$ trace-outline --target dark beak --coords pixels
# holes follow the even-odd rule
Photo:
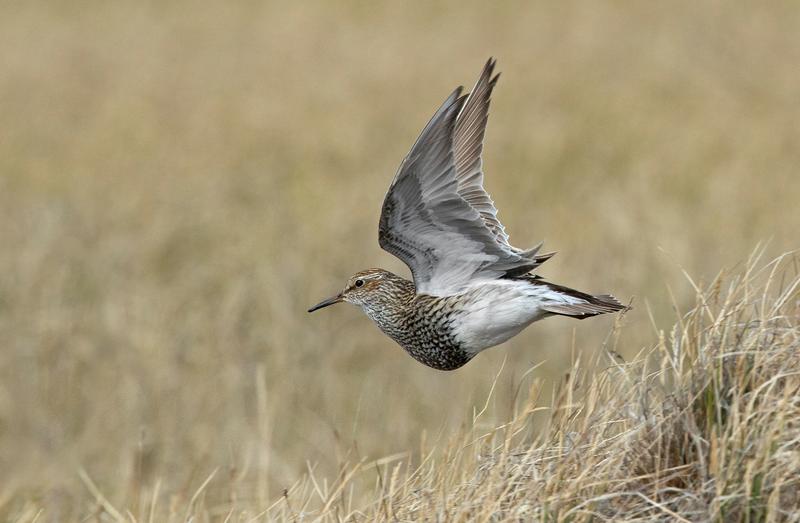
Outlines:
[[[337,295],[322,301],[309,309],[308,310],[309,313],[313,312],[317,310],[343,301],[343,297],[341,293]]]

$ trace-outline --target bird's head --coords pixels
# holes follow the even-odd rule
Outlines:
[[[406,287],[409,282],[392,273],[379,268],[373,268],[357,272],[349,279],[341,292],[311,307],[307,312],[313,312],[317,310],[343,301],[364,307],[383,300],[394,295],[407,291]]]

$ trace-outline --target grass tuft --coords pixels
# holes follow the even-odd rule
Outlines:
[[[594,375],[590,369],[602,364],[602,358],[589,365],[576,361],[551,405],[546,429],[527,430],[540,406],[535,401],[522,403],[509,422],[478,438],[463,436],[405,477],[394,490],[379,491],[380,507],[391,506],[388,518],[385,509],[366,511],[367,518],[417,520],[435,515],[460,520],[590,521],[598,519],[637,521],[776,521],[788,519],[800,509],[800,275],[789,254],[765,265],[750,264],[742,273],[719,277],[697,293],[697,306],[680,317],[669,336],[631,362],[620,364],[614,356],[605,359],[611,362]]]

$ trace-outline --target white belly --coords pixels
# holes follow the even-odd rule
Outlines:
[[[497,280],[489,282],[482,282],[466,292],[466,306],[453,326],[454,332],[461,346],[473,355],[487,348],[503,343],[520,332],[531,323],[551,314],[540,307],[544,293],[551,292],[546,287],[533,285],[523,281],[509,280]]]

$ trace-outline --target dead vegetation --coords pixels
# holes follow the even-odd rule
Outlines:
[[[548,521],[795,521],[800,510],[800,276],[797,257],[788,255],[765,264],[753,258],[740,273],[722,273],[705,288],[697,288],[697,302],[653,348],[624,363],[614,351],[613,335],[601,364],[577,361],[546,409],[548,420],[543,429],[532,429],[532,416],[543,408],[536,384],[531,388],[529,400],[521,402],[512,420],[485,433],[475,427],[420,456],[421,463],[412,469],[407,464],[379,463],[349,469],[331,488],[321,489],[313,474],[289,493],[270,515],[288,519],[300,517],[349,520]],[[363,507],[349,503],[353,474],[369,474],[369,468],[379,479],[374,501]],[[289,499],[312,499],[302,511],[292,508]]]
[[[729,271],[698,295],[676,267],[707,283],[723,267],[735,267],[761,241],[769,241],[764,259],[798,247],[800,177],[798,4],[690,2],[415,3],[160,2],[32,1],[0,4],[0,521],[245,521],[267,519],[510,518],[575,519],[623,514],[669,518],[665,509],[693,518],[776,517],[792,506],[792,376],[760,381],[792,369],[793,301],[768,310],[794,275],[776,276],[764,295],[764,277]],[[636,305],[606,344],[622,359],[600,350],[614,318],[577,322],[556,318],[542,322],[452,374],[422,368],[348,306],[310,319],[305,310],[356,270],[376,265],[407,276],[404,266],[376,245],[379,205],[396,168],[435,106],[458,84],[471,81],[491,54],[502,72],[487,133],[486,184],[516,245],[544,244],[559,254],[542,267],[542,276],[592,293],[610,292]],[[726,356],[737,343],[754,354]]]
[[[796,521],[800,506],[800,260],[792,253],[762,264],[759,251],[739,272],[721,274],[698,292],[695,307],[681,315],[671,331],[662,333],[655,345],[629,362],[622,361],[615,348],[616,331],[611,333],[601,356],[588,363],[578,359],[548,402],[541,395],[541,383],[534,382],[508,422],[485,431],[480,422],[483,411],[475,413],[472,425],[428,447],[424,442],[419,450],[367,462],[343,463],[336,478],[323,477],[311,468],[301,480],[260,511],[237,499],[208,504],[207,494],[216,474],[207,477],[188,502],[165,504],[158,483],[147,492],[147,514],[154,514],[157,521],[207,520],[246,521],[266,520],[317,521],[732,521],[745,522]],[[140,521],[134,514],[114,507],[83,471],[80,475],[95,498],[96,516],[102,520]]]

